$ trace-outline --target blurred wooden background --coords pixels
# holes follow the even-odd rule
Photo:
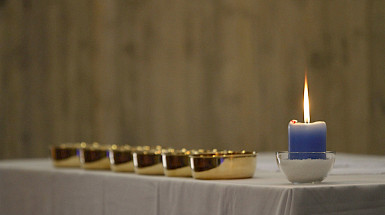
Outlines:
[[[74,0],[58,1],[52,0],[22,1],[0,0],[0,158],[37,157],[48,156],[48,144],[77,141],[98,141],[105,144],[160,145],[173,147],[239,149],[266,151],[287,150],[287,125],[290,119],[303,120],[302,105],[304,70],[308,69],[312,121],[325,120],[328,126],[328,149],[341,152],[385,154],[385,1],[284,1],[254,0],[232,1],[204,0],[134,0],[98,1]]]

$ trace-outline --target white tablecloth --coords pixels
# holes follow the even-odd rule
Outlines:
[[[274,158],[272,153],[259,153],[257,170],[254,178],[237,180],[213,180],[207,181],[188,178],[170,178],[162,176],[144,176],[131,173],[117,173],[106,171],[90,171],[79,169],[59,169],[52,167],[51,162],[47,159],[9,160],[0,161],[0,214],[12,215],[29,214],[66,214],[70,215],[83,214],[101,215],[106,214],[163,214],[167,215],[194,214],[270,214],[385,214],[385,175],[383,170],[385,166],[385,156],[358,156],[338,153],[335,168],[322,184],[291,185],[276,167]],[[367,171],[362,174],[361,169]]]

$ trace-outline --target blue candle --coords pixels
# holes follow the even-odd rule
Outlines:
[[[304,99],[304,123],[300,123],[295,120],[290,121],[288,126],[289,146],[289,152],[326,152],[326,123],[322,121],[318,121],[310,124],[310,114],[308,89],[306,76],[305,76]],[[288,155],[290,159],[324,159],[326,154],[315,154],[307,153],[297,154],[293,153]]]
[[[289,152],[326,152],[326,133],[327,129],[326,127],[326,123],[322,121],[318,121],[313,123],[300,123],[293,119],[288,125],[289,141]],[[290,158],[297,159],[320,159],[325,157],[325,155],[309,154],[301,154],[301,156],[293,154],[290,154]]]

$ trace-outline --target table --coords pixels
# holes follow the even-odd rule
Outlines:
[[[46,214],[70,215],[83,214],[160,214],[174,215],[187,214],[284,214],[385,214],[385,156],[369,156],[342,154],[337,154],[335,168],[323,183],[316,185],[309,184],[301,185],[291,185],[278,170],[272,153],[259,153],[257,163],[257,169],[254,178],[237,180],[196,180],[189,178],[170,178],[163,176],[144,176],[131,173],[118,173],[107,171],[94,171],[78,169],[60,169],[52,167],[51,162],[47,159],[0,160],[0,214],[37,214],[41,215]]]

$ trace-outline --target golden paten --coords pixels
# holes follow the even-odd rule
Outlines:
[[[119,172],[134,172],[133,156],[133,152],[136,151],[137,147],[133,147],[128,145],[122,145],[120,146],[116,145],[112,145],[110,149],[109,150],[109,157],[111,168],[112,171]]]
[[[108,156],[108,149],[111,147],[107,145],[101,145],[95,142],[91,144],[83,144],[82,142],[82,145],[79,150],[79,155],[82,169],[102,170],[106,170],[110,169],[110,162]]]
[[[80,167],[80,161],[78,156],[77,155],[77,149],[80,148],[81,144],[79,143],[65,143],[63,144],[57,145],[53,145],[50,147],[51,157],[54,166],[57,167]]]
[[[190,155],[190,159],[192,172],[192,176],[197,179],[227,179],[248,178],[253,177],[256,167],[256,152],[252,151],[253,152],[242,151],[238,152],[234,151],[221,151],[223,152],[209,153],[203,153],[192,155]]]
[[[139,174],[150,175],[162,175],[164,174],[162,162],[162,152],[170,149],[161,149],[163,148],[159,146],[153,147],[148,146],[144,146],[133,152],[133,158],[135,173]]]
[[[188,157],[192,154],[207,153],[213,153],[217,151],[216,149],[210,150],[205,150],[201,149],[195,150],[189,150],[182,148],[184,149],[178,150],[170,150],[167,152],[163,152],[162,155],[162,159],[164,170],[164,174],[169,177],[192,177],[192,173],[190,161],[190,157]]]

